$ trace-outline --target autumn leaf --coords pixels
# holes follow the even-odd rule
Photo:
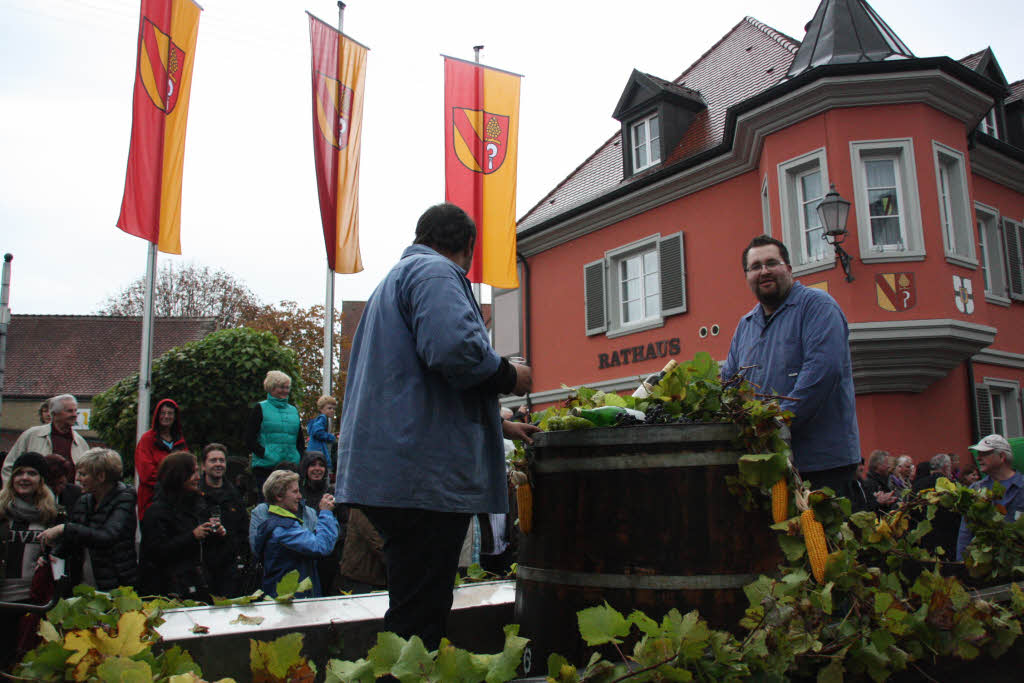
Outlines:
[[[143,638],[146,634],[146,615],[138,610],[122,614],[117,624],[116,635],[112,636],[100,628],[74,630],[65,636],[65,648],[75,652],[68,659],[68,663],[76,665],[94,650],[102,657],[112,657],[119,656],[130,657],[137,654],[151,645]]]

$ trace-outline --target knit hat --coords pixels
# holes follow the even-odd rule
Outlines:
[[[43,456],[37,452],[32,451],[28,451],[19,456],[15,461],[13,467],[12,472],[16,472],[21,467],[27,467],[33,469],[43,477],[47,476],[49,472],[49,468]]]
[[[983,452],[1000,451],[1008,454],[1012,453],[1012,449],[1008,441],[1002,436],[998,434],[992,434],[981,439],[979,443],[970,447],[972,449],[979,452]]]

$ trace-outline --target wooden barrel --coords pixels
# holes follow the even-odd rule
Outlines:
[[[679,425],[607,428],[538,434],[534,445],[534,518],[531,534],[521,534],[515,612],[521,635],[532,639],[524,663],[530,675],[544,674],[548,654],[558,652],[577,664],[585,664],[590,654],[579,637],[576,611],[606,602],[626,615],[636,608],[658,620],[673,607],[684,613],[696,609],[715,628],[734,630],[748,603],[741,588],[763,573],[773,573],[782,559],[768,511],[744,511],[737,496],[727,490],[726,475],[735,475],[741,452],[737,444],[738,427],[724,424]]]

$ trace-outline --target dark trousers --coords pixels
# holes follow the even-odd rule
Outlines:
[[[858,465],[850,465],[828,470],[801,473],[804,480],[808,481],[812,489],[831,488],[837,496],[848,498],[851,502],[852,512],[856,512],[865,509],[867,502],[864,492],[856,475]]]
[[[452,606],[454,584],[460,553],[471,516],[467,514],[398,508],[362,507],[363,511],[382,537],[389,595],[389,607],[385,616],[385,628],[406,639],[418,634],[428,650],[436,649],[445,633],[448,615]]]
[[[253,466],[252,469],[252,474],[257,490],[257,504],[265,501],[263,493],[263,486],[271,473],[274,471],[274,468],[258,467]]]

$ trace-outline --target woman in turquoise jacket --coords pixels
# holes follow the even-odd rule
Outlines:
[[[251,455],[252,470],[261,502],[263,485],[276,466],[284,461],[298,465],[305,447],[300,418],[297,408],[288,401],[291,387],[291,378],[283,372],[273,370],[268,372],[264,381],[264,388],[267,392],[267,398],[254,406],[250,414],[246,429],[246,443]]]

